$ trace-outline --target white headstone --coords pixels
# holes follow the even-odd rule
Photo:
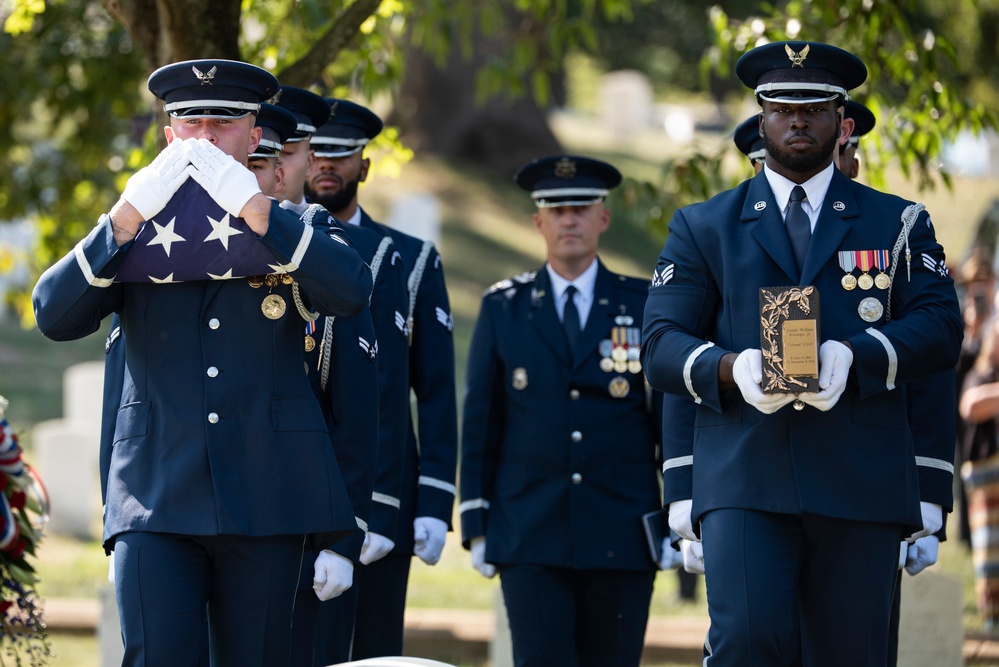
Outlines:
[[[394,201],[388,218],[385,222],[388,226],[424,240],[429,240],[439,247],[441,223],[440,205],[438,199],[430,193],[415,192],[402,195]]]
[[[927,569],[915,576],[903,573],[902,580],[898,656],[897,664],[904,667],[960,667],[964,664],[963,657],[964,632],[962,622],[963,603],[961,582],[953,576]]]
[[[99,434],[102,412],[104,368],[104,361],[93,361],[79,363],[67,369],[63,377],[63,417],[68,420],[80,423],[83,428],[91,429]]]
[[[104,667],[119,667],[122,663],[124,652],[114,586],[108,582],[100,589],[100,615],[97,630],[99,654],[99,666]]]
[[[603,75],[601,80],[600,91],[602,120],[608,130],[620,136],[625,136],[652,126],[655,121],[652,90],[648,77],[643,73],[633,70],[620,70]]]
[[[513,667],[512,641],[507,613],[501,588],[497,586],[494,603],[495,623],[496,627],[494,635],[489,648],[490,667]]]
[[[32,434],[34,463],[47,489],[50,501],[50,519],[46,530],[54,534],[68,535],[83,539],[95,539],[100,533],[99,523],[101,516],[98,461],[99,435],[84,422],[57,419],[41,422],[35,425]]]

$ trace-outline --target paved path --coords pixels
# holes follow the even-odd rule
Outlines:
[[[495,630],[493,611],[436,609],[407,609],[405,640],[408,654],[435,656],[456,661],[461,659],[482,660],[489,656],[489,643]],[[708,619],[703,616],[692,615],[688,616],[659,616],[649,619],[643,663],[674,662],[693,665],[700,664],[701,648],[708,626]],[[50,632],[69,632],[90,633],[95,632],[99,616],[99,602],[94,599],[56,599],[45,600],[45,616]],[[964,640],[964,657],[967,665],[999,665],[999,639],[977,634],[969,634]]]

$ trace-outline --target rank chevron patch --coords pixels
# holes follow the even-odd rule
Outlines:
[[[654,271],[652,282],[652,287],[658,287],[667,284],[672,278],[674,274],[674,268],[675,264],[671,263],[660,270]]]
[[[924,266],[932,272],[936,273],[941,278],[945,278],[949,276],[949,271],[945,261],[942,259],[938,260],[930,255],[924,253],[921,255]]]

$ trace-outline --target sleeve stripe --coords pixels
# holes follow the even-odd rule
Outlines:
[[[441,480],[421,475],[418,480],[418,484],[433,487],[449,493],[452,495],[456,495],[456,487],[454,484]]]
[[[96,278],[86,257],[83,250],[83,241],[81,240],[74,248],[74,254],[80,269],[89,285],[96,287],[107,288],[113,284],[113,279],[102,279]]]
[[[291,258],[290,263],[296,267],[300,266],[306,252],[311,242],[314,231],[313,227],[309,225],[303,225],[303,234],[295,251]]]
[[[690,354],[685,362],[683,370],[683,376],[686,387],[689,392],[694,399],[695,403],[700,404],[702,399],[696,392],[692,384],[691,371],[694,363],[699,355],[709,348],[715,345],[711,342],[706,342],[697,348]]]
[[[372,492],[372,501],[391,506],[398,509],[401,508],[401,503],[400,499],[390,495],[377,492]]]
[[[368,526],[367,522],[358,517],[355,516],[355,519],[358,526],[360,528],[366,533],[368,532]]]
[[[477,498],[475,499],[461,502],[459,506],[459,513],[463,513],[467,511],[478,509],[489,509],[490,505],[489,501],[482,498]]]
[[[944,460],[929,457],[917,456],[915,458],[916,465],[926,467],[938,469],[953,475],[955,470],[954,464]]]
[[[693,460],[693,455],[688,455],[686,456],[677,457],[666,460],[663,464],[663,473],[665,473],[671,469],[686,466],[692,466]]]
[[[888,360],[888,367],[886,379],[886,386],[887,390],[893,390],[895,387],[895,380],[897,372],[898,358],[895,350],[889,339],[879,330],[872,328],[868,328],[866,332],[880,342],[884,346]]]

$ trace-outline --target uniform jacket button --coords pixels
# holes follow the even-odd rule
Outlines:
[[[582,475],[579,473],[573,473],[571,477],[571,479],[572,483],[577,485],[581,483],[582,481]]]
[[[208,324],[211,329],[214,330],[218,329],[220,326],[220,322],[218,318],[211,318]]]
[[[580,398],[580,394],[579,390],[575,389],[572,389],[569,394],[571,400],[577,400]]]
[[[207,374],[210,378],[214,378],[218,376],[219,372],[216,366],[210,366],[207,370]]]
[[[579,431],[573,431],[571,434],[571,438],[573,442],[577,443],[581,441],[583,438],[582,433]]]
[[[213,424],[217,423],[219,420],[219,415],[215,412],[210,412],[208,415],[208,421]]]

